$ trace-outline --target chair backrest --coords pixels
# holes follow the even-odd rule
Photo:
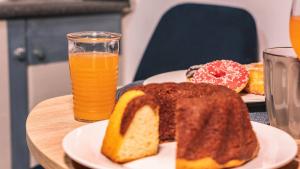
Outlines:
[[[170,9],[163,15],[145,51],[135,76],[135,80],[142,80],[153,75],[174,70],[187,69],[190,65],[202,64],[219,59],[230,59],[243,64],[258,61],[258,50],[256,26],[254,19],[248,12],[242,9],[222,6],[198,4],[181,4]]]

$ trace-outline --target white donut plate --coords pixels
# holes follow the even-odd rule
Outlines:
[[[152,76],[152,77],[146,79],[143,84],[146,85],[146,84],[155,83],[174,82],[178,83],[182,82],[186,82],[186,74],[185,76],[186,70],[179,70],[177,71],[173,71],[160,74]],[[245,103],[252,103],[265,102],[265,96],[252,94],[246,93],[240,93],[240,94],[242,98]]]

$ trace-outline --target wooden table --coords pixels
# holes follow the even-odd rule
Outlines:
[[[44,101],[37,105],[30,113],[27,119],[26,125],[27,143],[30,151],[43,167],[47,169],[82,169],[86,168],[72,161],[69,157],[64,154],[62,147],[62,140],[65,135],[70,131],[76,128],[86,124],[87,123],[79,122],[75,121],[73,117],[72,102],[72,96],[70,95],[54,98]],[[299,163],[296,158],[295,160],[286,166],[281,169],[300,169]],[[300,152],[298,152],[299,157],[300,156]]]

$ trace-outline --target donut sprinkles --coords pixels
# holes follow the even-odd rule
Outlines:
[[[237,92],[240,92],[246,85],[249,79],[249,73],[246,68],[242,65],[236,62],[229,60],[218,60],[205,64],[202,66],[194,73],[192,78],[190,78],[190,81],[194,83],[208,83],[212,84],[225,86]]]

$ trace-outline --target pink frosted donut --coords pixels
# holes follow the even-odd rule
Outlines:
[[[236,91],[237,93],[244,89],[249,79],[249,74],[246,68],[242,65],[236,62],[229,60],[215,60],[217,61],[210,62],[200,67],[194,74],[190,81],[196,83],[208,83],[218,85],[222,85]]]

